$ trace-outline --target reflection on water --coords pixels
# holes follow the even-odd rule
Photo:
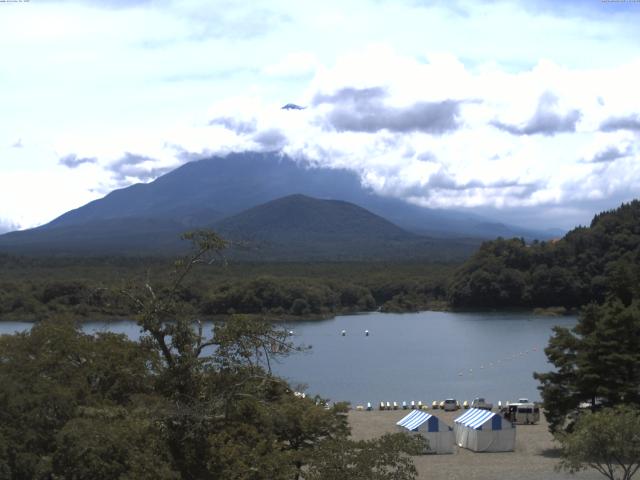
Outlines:
[[[293,384],[307,384],[309,394],[317,393],[332,400],[347,400],[353,403],[420,400],[427,402],[448,397],[471,400],[475,396],[483,396],[493,403],[523,397],[538,399],[537,383],[532,377],[533,371],[546,371],[550,369],[543,351],[554,325],[573,326],[577,320],[573,317],[551,318],[519,313],[469,313],[421,312],[413,314],[392,314],[374,313],[340,317],[323,321],[286,323],[285,328],[294,331],[294,342],[313,346],[310,353],[294,355],[275,365],[274,370]],[[91,322],[84,324],[84,330],[93,333],[106,330],[122,333],[134,339],[140,336],[139,327],[131,320],[113,323]],[[0,333],[11,333],[29,328],[30,324],[18,322],[0,322]]]

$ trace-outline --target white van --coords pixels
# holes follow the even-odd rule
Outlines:
[[[540,418],[540,410],[539,406],[533,403],[511,403],[507,408],[504,417],[513,423],[520,424],[535,424],[539,422]]]

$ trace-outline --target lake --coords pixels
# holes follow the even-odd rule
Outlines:
[[[525,397],[538,400],[537,382],[532,378],[533,372],[551,370],[543,351],[555,325],[570,327],[576,324],[576,317],[545,317],[524,313],[475,313],[422,312],[406,314],[371,313],[336,317],[330,320],[284,323],[285,328],[292,330],[294,342],[313,346],[309,353],[293,355],[275,366],[274,370],[294,385],[302,383],[308,385],[307,393],[320,395],[333,401],[346,400],[355,404],[418,400],[429,402],[450,397],[469,401],[476,396],[483,396],[493,403]],[[134,322],[125,321],[116,323],[88,322],[82,327],[88,332],[109,330],[125,334],[131,338],[139,338],[139,329]],[[0,322],[0,333],[10,333],[28,328],[30,324],[18,322]],[[369,330],[370,336],[365,336],[365,330]]]

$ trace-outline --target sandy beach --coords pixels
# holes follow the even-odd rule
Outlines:
[[[544,479],[557,480],[587,480],[604,478],[595,471],[586,471],[573,475],[553,470],[558,463],[556,444],[548,431],[546,421],[542,420],[538,425],[518,425],[516,435],[516,447],[514,452],[496,453],[477,453],[457,447],[452,455],[428,455],[415,457],[415,462],[419,472],[419,479],[450,480],[491,480],[495,479],[506,480],[540,480]],[[409,412],[404,410],[390,411],[354,411],[349,412],[349,421],[352,428],[353,439],[371,439],[386,433],[398,432],[395,423]],[[447,412],[439,410],[428,410],[452,427],[453,419],[465,411]]]

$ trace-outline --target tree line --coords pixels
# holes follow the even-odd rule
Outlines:
[[[640,201],[635,200],[614,210],[601,213],[595,216],[589,227],[578,227],[558,241],[525,243],[522,239],[500,239],[484,243],[472,258],[455,272],[448,290],[448,300],[454,308],[552,307],[556,306],[574,309],[592,302],[602,304],[611,292],[627,303],[640,283]]]
[[[238,313],[274,318],[319,318],[354,312],[378,310],[400,312],[443,307],[446,301],[447,281],[456,265],[444,264],[375,264],[369,263],[267,264],[231,263],[223,267],[217,263],[203,266],[181,285],[179,295],[203,316],[213,318]],[[150,274],[164,279],[171,269],[171,262],[161,258],[139,259],[135,258],[71,259],[8,257],[0,257],[2,272],[0,279],[0,320],[32,320],[65,314],[89,319],[132,316],[130,306],[120,294],[130,280],[142,281]]]

